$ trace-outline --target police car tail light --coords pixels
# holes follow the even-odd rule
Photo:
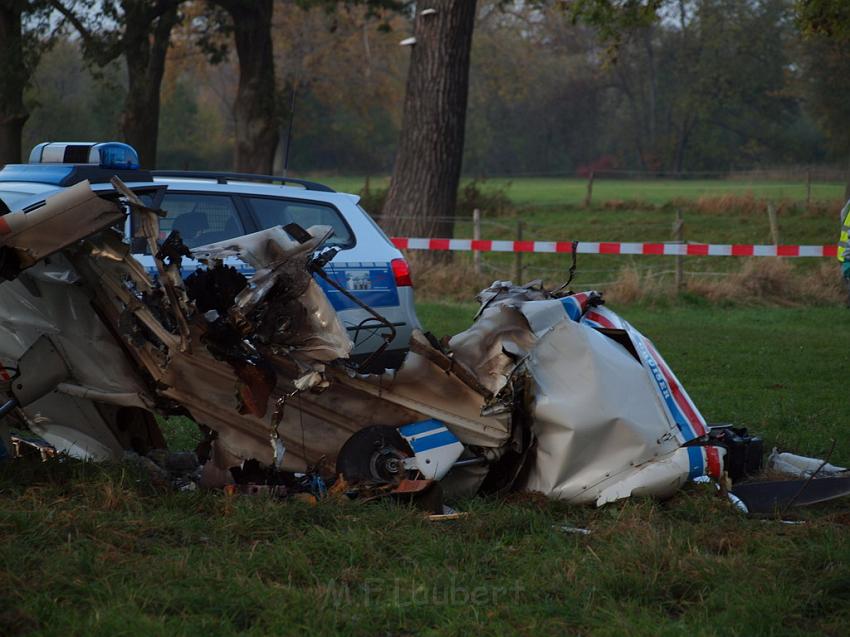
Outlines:
[[[412,286],[412,280],[409,266],[405,259],[399,258],[391,260],[391,265],[395,281],[397,286]]]
[[[108,169],[125,170],[134,170],[140,168],[138,154],[132,146],[118,142],[44,142],[35,146],[30,153],[29,163],[38,164],[52,163],[57,164],[89,164]]]

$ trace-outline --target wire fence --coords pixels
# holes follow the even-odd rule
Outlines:
[[[500,190],[512,203],[508,207],[472,210],[470,214],[432,217],[424,227],[419,216],[403,214],[377,220],[392,236],[503,242],[645,242],[655,244],[831,245],[838,237],[838,219],[847,173],[842,169],[819,166],[801,166],[776,169],[666,172],[596,168],[578,177],[559,172],[488,175],[487,179],[548,178],[545,184],[526,181],[478,186],[485,193]],[[740,271],[743,259],[728,259],[721,263],[707,258],[658,255],[654,256],[608,255],[582,255],[579,260],[580,278],[592,278],[595,284],[609,284],[622,275],[624,266],[644,279],[674,278],[679,285],[687,278],[712,279]],[[571,262],[571,254],[508,253],[498,252],[453,253],[452,262],[477,273],[515,279],[564,277]],[[819,268],[825,260],[804,259],[794,268]]]
[[[813,165],[804,165],[720,170],[673,170],[621,169],[597,165],[591,165],[580,167],[576,170],[516,171],[488,172],[474,177],[478,179],[549,178],[586,178],[592,173],[599,179],[662,180],[683,181],[699,179],[741,181],[805,181],[809,180],[823,182],[844,183],[848,177],[848,169],[835,166]]]
[[[471,253],[454,252],[453,263],[477,274],[518,281],[539,278],[554,280],[565,276],[573,258],[568,250],[571,239],[580,241],[580,278],[594,279],[587,286],[612,284],[622,276],[624,266],[644,280],[661,279],[672,276],[678,287],[687,279],[724,277],[741,270],[742,259],[727,259],[720,263],[710,255],[821,257],[819,268],[828,251],[825,247],[815,255],[816,249],[833,244],[838,235],[837,218],[807,217],[805,211],[780,217],[778,206],[768,204],[763,214],[750,213],[742,217],[691,212],[686,215],[680,210],[655,210],[652,217],[639,216],[631,226],[627,223],[628,215],[605,216],[597,211],[561,218],[556,215],[542,222],[533,219],[510,217],[486,218],[479,209],[470,216],[435,217],[434,222],[451,222],[452,236],[420,234],[418,239],[400,239],[399,247],[438,250],[468,250],[475,245]],[[652,250],[634,252],[634,246],[648,245]],[[615,244],[626,246],[621,252],[609,250]],[[571,224],[577,219],[583,219],[577,231]],[[692,246],[684,250],[668,248],[677,245]],[[746,238],[739,236],[742,228],[751,234]],[[600,246],[596,254],[587,254],[595,245]],[[403,215],[400,219],[419,220],[411,215]],[[715,241],[710,241],[706,233],[715,233]],[[688,256],[686,270],[684,253],[703,256]],[[605,221],[596,225],[587,218]],[[558,250],[551,247],[551,242],[558,242]],[[689,238],[686,228],[695,236]]]

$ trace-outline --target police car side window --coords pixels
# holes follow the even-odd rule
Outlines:
[[[254,197],[246,198],[253,210],[262,229],[289,224],[294,222],[306,229],[315,225],[330,225],[334,230],[334,234],[327,243],[338,246],[349,247],[354,244],[351,231],[337,210],[332,206],[301,201]]]
[[[173,230],[178,230],[184,243],[190,248],[226,240],[246,234],[232,199],[228,196],[198,194],[166,193],[160,206],[167,212],[166,217],[160,220],[160,239],[164,239]]]

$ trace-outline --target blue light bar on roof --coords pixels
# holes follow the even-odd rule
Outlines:
[[[118,142],[45,142],[37,145],[32,149],[29,160],[30,164],[44,164],[48,163],[63,164],[86,164],[93,165],[108,169],[127,170],[134,170],[139,168],[139,160],[138,155],[134,148],[129,145]]]

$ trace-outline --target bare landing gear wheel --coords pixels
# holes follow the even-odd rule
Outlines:
[[[411,455],[406,443],[395,428],[388,426],[371,426],[354,433],[345,443],[338,454],[336,466],[337,474],[342,474],[347,481],[353,483],[364,481],[383,483],[396,483],[406,476],[403,460]]]

